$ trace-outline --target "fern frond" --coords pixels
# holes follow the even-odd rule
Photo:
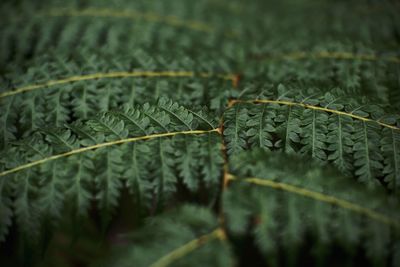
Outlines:
[[[272,154],[259,150],[232,156],[230,166],[230,182],[231,186],[224,197],[224,210],[227,216],[227,225],[235,236],[245,237],[249,234],[254,238],[256,245],[268,261],[276,264],[280,261],[276,256],[281,249],[292,262],[301,257],[302,246],[306,246],[309,251],[326,251],[327,255],[320,252],[319,257],[330,257],[330,248],[334,247],[344,253],[340,260],[341,264],[352,261],[356,248],[361,248],[369,259],[378,263],[383,264],[393,256],[390,245],[399,242],[400,220],[396,212],[398,203],[394,201],[388,201],[382,192],[368,191],[352,182],[339,176],[325,167],[323,172],[320,165],[292,156],[277,153]],[[312,238],[311,243],[305,241],[305,236]],[[281,168],[284,160],[286,168]],[[237,198],[245,194],[247,198]]]
[[[251,57],[254,61],[254,70],[249,72],[253,81],[258,80],[267,81],[273,84],[294,84],[294,88],[299,86],[325,88],[329,91],[332,88],[338,87],[345,91],[351,92],[357,95],[362,94],[385,103],[389,103],[396,107],[396,97],[398,89],[399,62],[400,58],[396,48],[379,48],[375,46],[368,46],[366,42],[354,42],[350,43],[330,40],[326,42],[320,40],[315,43],[304,40],[300,40],[284,42],[277,40],[271,40],[266,44],[262,44]]]
[[[278,265],[298,262],[299,258],[307,258],[310,262],[332,263],[331,255],[340,250],[341,256],[335,259],[335,264],[351,264],[355,259],[360,260],[368,259],[378,265],[395,260],[396,253],[393,249],[399,241],[400,219],[396,211],[398,203],[385,197],[382,192],[368,191],[348,179],[341,178],[334,172],[316,163],[305,162],[298,157],[267,153],[259,150],[234,155],[230,162],[229,189],[225,192],[223,202],[226,221],[218,223],[214,216],[204,209],[184,205],[178,209],[147,220],[145,226],[137,231],[120,237],[124,245],[117,247],[105,266],[122,266],[129,265],[133,262],[139,266],[157,266],[209,264],[216,266],[232,262],[229,250],[238,251],[245,244],[252,250],[260,251],[266,263]],[[214,250],[207,250],[208,257],[196,257],[209,246],[213,246]],[[286,160],[289,168],[281,169],[282,157]],[[217,248],[213,245],[217,240],[222,247]],[[188,232],[197,234],[189,238]],[[361,257],[357,252],[366,253]],[[237,197],[246,194],[246,198]],[[279,252],[284,257],[277,257]],[[246,261],[251,259],[240,259]]]
[[[125,236],[130,245],[116,249],[114,254],[105,266],[131,266],[133,261],[136,266],[150,266],[154,267],[175,266],[192,266],[196,265],[211,266],[229,266],[233,264],[230,249],[223,229],[219,228],[215,216],[206,209],[188,205],[151,219],[145,227],[139,231]]]
[[[208,12],[209,8],[201,1],[194,6],[183,2],[179,4],[186,6],[183,10],[179,6],[178,10],[190,12],[189,16],[176,11],[172,8],[177,5],[166,6],[162,3],[133,2],[123,7],[115,3],[109,3],[99,4],[93,1],[87,9],[76,3],[64,3],[61,8],[57,1],[48,1],[44,4],[33,4],[28,1],[23,1],[16,5],[11,5],[10,12],[1,13],[9,27],[0,27],[0,34],[8,38],[1,43],[0,65],[4,65],[11,62],[22,63],[52,49],[56,50],[65,55],[74,55],[76,46],[91,50],[96,50],[100,47],[114,53],[126,54],[126,52],[139,47],[149,47],[157,51],[172,51],[167,47],[172,44],[190,52],[194,45],[201,48],[210,50],[210,43],[229,40],[241,33],[232,30],[237,22],[222,12],[216,14]],[[226,18],[225,24],[218,23],[221,18]]]
[[[400,266],[400,223],[398,198],[400,185],[400,62],[399,45],[400,27],[399,5],[392,0],[316,1],[303,0],[258,1],[226,0],[171,1],[125,0],[75,0],[9,1],[0,1],[0,120],[0,262],[5,266],[98,266],[299,266]]]
[[[236,78],[233,74],[225,74],[200,71],[177,71],[173,70],[161,71],[134,71],[130,72],[119,70],[127,66],[129,59],[122,59],[118,66],[111,67],[107,66],[107,62],[99,62],[92,67],[92,58],[84,59],[89,62],[66,62],[62,57],[55,62],[51,62],[38,69],[32,68],[27,76],[21,81],[22,85],[13,90],[8,84],[3,88],[4,92],[0,93],[0,107],[5,127],[1,130],[2,148],[11,140],[17,140],[22,136],[26,136],[36,129],[45,127],[49,124],[57,126],[72,122],[77,119],[86,119],[92,117],[99,112],[114,109],[123,105],[143,104],[147,102],[155,102],[160,96],[167,97],[186,105],[207,106],[211,109],[220,112],[229,95],[220,88],[220,86],[231,87]],[[143,60],[150,55],[138,53],[138,57],[132,58],[140,68],[145,67],[151,59]],[[169,108],[175,109],[170,103],[159,102],[168,112]],[[75,75],[88,67],[93,74]],[[117,67],[118,71],[104,72],[102,64],[110,70]],[[56,79],[48,77],[54,72],[61,79]],[[195,116],[196,109],[190,112]],[[42,59],[38,60],[39,64],[43,63]],[[165,69],[164,64],[158,63],[160,65]],[[169,70],[176,67],[168,66]]]
[[[103,79],[118,78],[141,77],[192,77],[196,76],[196,73],[188,71],[135,71],[133,72],[121,72],[99,73],[84,75],[68,77],[63,79],[55,80],[51,80],[42,84],[37,84],[20,87],[10,91],[6,91],[0,94],[0,98],[4,98],[10,96],[47,88],[59,85],[68,84],[76,82],[91,80]],[[222,79],[231,80],[234,78],[229,75],[215,75]],[[213,75],[209,73],[201,73],[197,76],[207,78]]]
[[[280,85],[275,96],[272,91],[262,93],[276,99],[234,100],[230,102],[233,107],[226,113],[227,121],[238,119],[232,118],[232,114],[242,113],[251,118],[244,129],[248,136],[241,136],[242,150],[251,147],[260,147],[268,150],[281,149],[286,152],[297,152],[303,154],[309,154],[313,157],[323,161],[332,161],[347,175],[353,175],[363,182],[371,186],[379,184],[385,179],[391,189],[398,190],[393,185],[398,183],[393,181],[398,179],[394,162],[398,162],[398,140],[389,136],[392,130],[395,137],[400,130],[398,116],[387,114],[383,108],[373,105],[365,106],[351,98],[344,100],[344,96],[334,93],[322,93],[318,91],[314,93],[291,91]],[[225,128],[228,133],[237,128],[228,123]],[[385,149],[381,141],[381,136],[387,136],[385,144]],[[268,121],[268,132],[261,133]],[[261,114],[268,114],[268,119],[260,119]],[[393,153],[383,153],[383,151],[393,151]],[[384,166],[388,166],[384,171]]]
[[[99,208],[108,218],[115,209],[122,189],[128,187],[136,202],[148,210],[155,207],[150,204],[162,207],[176,191],[176,183],[181,183],[192,192],[197,192],[200,185],[215,193],[214,188],[218,188],[223,162],[220,155],[220,146],[219,129],[208,126],[205,130],[198,129],[199,125],[203,125],[205,116],[195,117],[186,109],[166,99],[161,99],[156,107],[145,103],[142,107],[130,108],[126,107],[122,110],[103,113],[92,119],[75,123],[64,128],[46,129],[27,139],[15,143],[2,153],[9,157],[2,157],[0,176],[3,182],[4,206],[8,205],[8,197],[6,188],[21,185],[24,190],[18,188],[18,194],[14,196],[15,200],[17,221],[24,220],[20,226],[33,228],[38,232],[36,216],[45,216],[54,220],[60,219],[64,206],[72,206],[74,213],[84,217],[90,204],[95,198]],[[194,153],[203,143],[207,149],[202,153]],[[8,218],[2,226],[8,225]]]

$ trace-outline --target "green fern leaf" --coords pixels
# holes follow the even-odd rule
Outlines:
[[[228,153],[231,154],[238,152],[246,148],[246,132],[245,130],[247,117],[248,117],[246,108],[233,108],[229,109],[225,112],[224,129],[224,136],[227,141],[227,145],[226,143]]]
[[[389,183],[389,187],[395,190],[400,182],[400,146],[399,148],[400,142],[400,132],[396,131],[392,129],[384,129],[382,135],[383,133],[383,137],[381,140],[382,145],[381,146],[384,156],[384,167],[383,172],[386,176],[385,181]]]
[[[322,160],[326,160],[327,157],[325,152],[326,148],[326,136],[327,128],[325,124],[328,119],[328,115],[323,113],[319,113],[314,110],[304,110],[302,117],[302,123],[301,140],[302,138],[301,144],[303,145],[300,152],[307,153],[310,151],[313,158],[316,158]]]
[[[377,182],[374,178],[375,178],[377,173],[381,173],[383,167],[382,162],[383,158],[381,153],[379,151],[379,134],[376,132],[380,129],[373,125],[371,125],[365,122],[358,122],[359,125],[356,129],[353,135],[354,143],[354,164],[356,168],[355,174],[359,177],[360,181],[373,185]]]
[[[26,139],[14,143],[3,153],[14,157],[2,158],[1,174],[5,187],[12,186],[18,192],[13,203],[16,207],[15,212],[19,226],[26,228],[26,232],[39,232],[38,223],[45,217],[51,221],[56,222],[61,219],[62,211],[70,207],[77,217],[86,217],[91,202],[95,200],[98,207],[103,214],[104,223],[108,223],[117,206],[122,190],[126,187],[133,194],[133,198],[139,209],[150,211],[156,208],[159,210],[172,199],[177,190],[177,185],[181,183],[194,194],[200,187],[209,188],[213,195],[212,201],[216,199],[215,188],[220,182],[223,161],[220,152],[220,139],[217,134],[218,129],[208,129],[214,124],[201,112],[196,112],[196,120],[192,112],[177,104],[164,100],[170,105],[164,108],[147,104],[133,108],[126,107],[117,111],[102,113],[91,119],[74,123],[63,128],[45,129]],[[205,125],[205,120],[209,125],[207,130],[196,130],[198,126]],[[201,153],[195,153],[203,143],[208,148]],[[10,220],[6,219],[1,227],[7,228]],[[2,205],[8,205],[6,197]]]
[[[0,119],[0,259],[3,266],[95,266],[97,262],[102,266],[303,266],[400,266],[400,243],[398,201],[400,182],[400,102],[399,5],[394,1],[341,1],[313,4],[307,0],[294,1],[284,0],[272,5],[264,1],[216,1],[80,0],[6,1],[0,3]]]
[[[252,107],[249,111],[249,118],[245,124],[250,128],[246,133],[248,137],[248,141],[251,147],[262,147],[268,149],[274,148],[272,133],[276,132],[276,128],[273,119],[276,115],[274,110],[267,109],[267,105],[262,105],[258,107]]]
[[[295,262],[302,257],[300,253],[302,246],[311,246],[309,250],[328,251],[334,246],[341,245],[344,255],[339,262],[352,262],[354,247],[362,247],[369,259],[378,263],[383,264],[391,254],[389,244],[398,241],[400,222],[396,209],[399,203],[387,200],[382,192],[368,191],[345,178],[339,178],[336,173],[326,169],[322,171],[319,165],[301,160],[296,157],[274,153],[273,157],[268,153],[259,150],[255,150],[232,157],[230,166],[232,174],[231,179],[232,186],[226,193],[224,197],[224,210],[227,216],[227,225],[234,235],[243,238],[248,235],[254,236],[257,246],[268,261],[278,263],[277,253],[285,253],[290,261]],[[313,239],[312,243],[305,243],[305,235]],[[286,168],[282,168],[282,159],[286,162]],[[237,198],[244,194],[247,198]],[[319,257],[325,257],[320,252]]]
[[[353,98],[342,100],[344,96],[334,90],[330,93],[323,93],[316,89],[310,92],[293,91],[283,86],[278,86],[277,91],[262,92],[271,97],[275,94],[276,99],[233,100],[231,104],[235,113],[226,112],[226,121],[239,121],[232,114],[242,113],[255,118],[248,121],[244,128],[249,136],[240,138],[241,144],[241,150],[251,147],[258,147],[268,150],[281,149],[287,153],[298,153],[307,154],[322,161],[331,161],[346,175],[355,177],[369,186],[381,186],[383,178],[393,187],[396,171],[397,153],[398,139],[390,137],[390,130],[397,134],[400,130],[397,116],[386,114],[383,108],[373,105],[363,106]],[[269,131],[264,134],[264,143],[260,130],[265,129],[264,122],[258,118],[264,114],[269,114]],[[226,133],[238,132],[233,123],[226,124]],[[252,109],[261,111],[253,115],[247,111]],[[387,136],[384,140],[386,144],[381,143],[381,136]],[[234,140],[239,134],[228,137]],[[244,93],[243,98],[247,97]]]
[[[223,230],[219,228],[215,216],[205,209],[194,206],[183,206],[178,209],[151,219],[145,227],[139,231],[125,236],[130,245],[116,249],[114,254],[105,266],[131,266],[132,262],[137,266],[151,266],[155,267],[170,266],[191,266],[200,264],[206,266],[229,266],[233,264],[230,248],[225,239]]]

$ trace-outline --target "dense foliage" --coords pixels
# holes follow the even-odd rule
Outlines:
[[[329,1],[259,0],[246,1],[206,0],[195,1],[119,0],[49,0],[37,1],[19,0],[0,3],[0,219],[0,261],[2,266],[315,266],[400,266],[400,49],[400,5],[397,1],[381,0]]]

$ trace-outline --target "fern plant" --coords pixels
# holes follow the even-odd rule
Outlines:
[[[2,266],[187,266],[400,266],[400,192],[399,33],[398,3],[390,1],[316,2],[310,1],[208,1],[135,1],[47,0],[36,3],[22,0],[1,2],[0,47],[0,257]]]

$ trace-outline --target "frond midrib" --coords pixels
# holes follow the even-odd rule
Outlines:
[[[126,138],[113,141],[106,142],[86,147],[83,147],[69,151],[64,153],[58,154],[35,161],[25,164],[19,166],[2,172],[0,173],[0,177],[5,176],[9,174],[15,173],[29,168],[55,160],[73,155],[82,153],[96,149],[106,147],[138,141],[152,139],[156,138],[167,137],[184,134],[203,134],[213,132],[219,132],[218,128],[210,130],[200,130],[180,131],[174,132],[160,133],[148,135],[137,137]]]
[[[231,106],[236,104],[237,103],[260,104],[274,104],[290,106],[295,106],[302,107],[308,109],[327,112],[330,113],[343,116],[347,116],[364,122],[372,122],[387,128],[395,130],[400,131],[400,128],[396,126],[381,122],[380,121],[352,114],[352,113],[336,110],[322,107],[308,104],[291,101],[285,100],[258,99],[254,99],[256,100],[230,100],[230,104]]]
[[[258,185],[269,187],[277,190],[281,190],[310,198],[316,200],[334,205],[341,208],[346,209],[351,211],[365,216],[369,218],[380,222],[387,225],[393,226],[400,229],[400,221],[396,220],[374,210],[367,208],[346,200],[333,196],[315,191],[292,185],[288,183],[280,182],[276,182],[272,180],[269,180],[256,177],[249,177],[242,179],[240,179],[230,173],[227,178],[232,181],[243,181]]]
[[[234,77],[233,74],[202,73],[198,73],[190,71],[126,71],[119,71],[115,72],[110,72],[102,73],[104,72],[95,73],[84,75],[77,75],[55,80],[51,80],[43,83],[37,84],[28,85],[20,87],[1,93],[0,94],[0,99],[10,96],[23,93],[40,89],[48,88],[54,86],[69,83],[91,80],[111,78],[118,78],[141,77],[167,77],[171,78],[200,77],[205,78],[216,77],[223,80],[228,80],[233,81]]]
[[[224,230],[221,228],[217,228],[209,233],[201,236],[192,240],[173,250],[149,266],[152,267],[164,267],[168,266],[172,263],[181,258],[185,256],[191,252],[206,244],[206,243],[216,239],[222,240],[222,241],[226,239]]]

